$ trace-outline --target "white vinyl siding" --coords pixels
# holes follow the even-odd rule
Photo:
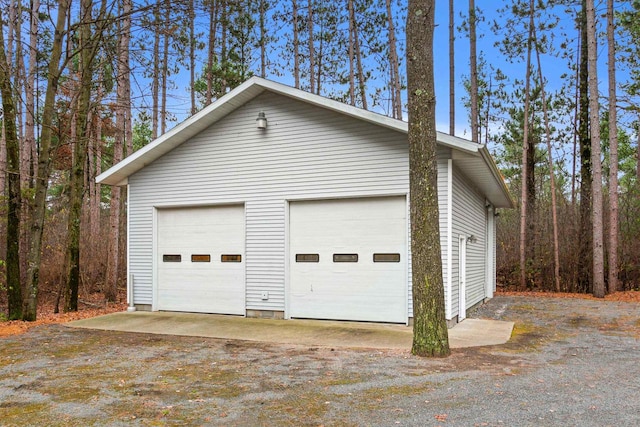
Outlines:
[[[466,304],[467,308],[471,307],[484,299],[486,290],[485,286],[486,280],[486,215],[485,200],[475,189],[473,185],[465,179],[460,171],[454,165],[453,182],[453,235],[458,236],[462,234],[475,237],[475,242],[468,242],[466,256]],[[458,313],[458,303],[459,299],[458,288],[458,267],[459,261],[458,256],[459,244],[458,239],[453,239],[453,265],[454,273],[453,282],[452,315]]]
[[[246,231],[247,235],[246,260],[247,301],[260,301],[262,309],[275,310],[283,310],[284,304],[285,224],[284,201],[255,201],[246,204]],[[262,300],[262,291],[268,292],[268,299]]]
[[[448,262],[452,236],[450,228],[450,213],[451,189],[449,185],[451,181],[451,171],[450,167],[451,163],[450,159],[439,160],[438,161],[438,194],[440,239],[442,259],[442,269],[445,303],[445,315],[447,319],[451,319],[451,300],[450,273],[449,269],[453,266]]]
[[[268,310],[284,310],[285,269],[284,252],[284,200],[300,200],[373,196],[407,195],[409,177],[406,135],[366,123],[295,100],[267,92],[257,97],[204,131],[130,177],[130,264],[135,283],[134,302],[140,304],[152,304],[152,272],[153,207],[188,206],[246,203],[246,247],[247,309]],[[264,111],[268,119],[268,130],[256,130],[255,120],[259,111]],[[269,290],[269,299],[262,300],[262,290]]]
[[[438,180],[437,185],[439,213],[440,240],[441,244],[441,254],[443,269],[443,283],[445,287],[445,302],[447,301],[448,296],[446,284],[447,284],[447,273],[446,269],[448,252],[447,243],[449,239],[447,231],[447,203],[449,199],[447,187],[448,177],[449,173],[448,168],[449,157],[451,154],[451,149],[438,146],[437,151]],[[411,280],[412,269],[411,260],[411,250],[410,246],[411,238],[411,231],[410,222],[408,219],[407,223],[408,261],[407,272],[408,270],[408,284],[409,288],[408,293],[409,297],[408,306],[408,313],[409,317],[413,317],[413,306]],[[407,196],[407,218],[410,218],[409,199]],[[446,302],[445,306],[449,305]]]

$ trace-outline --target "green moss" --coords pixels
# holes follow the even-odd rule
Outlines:
[[[3,426],[43,425],[52,426],[62,426],[67,424],[62,420],[57,420],[52,417],[52,405],[45,403],[33,403],[9,401],[0,403],[0,419]]]
[[[425,382],[423,383],[410,385],[394,386],[371,388],[360,394],[360,398],[365,402],[384,401],[391,397],[398,396],[413,396],[417,394],[425,393],[433,390],[433,384],[429,382]]]
[[[284,426],[317,426],[322,424],[329,409],[331,404],[331,396],[323,393],[313,392],[307,392],[305,393],[291,394],[281,399],[272,400],[264,403],[261,407],[258,417],[259,424],[264,424]]]
[[[509,352],[521,352],[536,351],[548,340],[552,333],[552,332],[544,328],[527,323],[516,323],[514,326],[511,337],[508,343],[503,346],[502,350]]]
[[[42,387],[38,388],[38,391],[43,394],[52,396],[53,400],[57,402],[70,403],[85,403],[100,396],[101,392],[100,388],[87,386],[83,384],[81,386],[75,382],[68,387]]]
[[[352,374],[348,375],[332,377],[327,377],[323,378],[315,383],[319,385],[328,387],[358,384],[366,381],[366,376],[359,374]]]
[[[238,370],[228,367],[214,365],[213,367],[210,363],[197,363],[182,366],[175,369],[164,371],[160,374],[162,380],[166,385],[170,385],[180,389],[184,388],[183,392],[195,398],[206,392],[210,396],[225,399],[237,397],[247,392],[248,386],[239,384],[243,377],[242,373]]]

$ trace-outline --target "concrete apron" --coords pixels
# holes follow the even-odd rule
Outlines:
[[[65,323],[68,327],[130,332],[204,337],[286,344],[295,344],[309,346],[388,349],[410,349],[412,342],[412,328],[403,325],[317,320],[282,320],[247,318],[236,316],[171,312],[122,312]],[[449,329],[449,339],[451,348],[458,348],[504,344],[509,341],[514,323],[510,322],[469,318]]]

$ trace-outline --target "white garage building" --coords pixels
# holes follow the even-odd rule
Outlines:
[[[128,187],[128,249],[129,299],[139,309],[231,314],[254,317],[303,318],[409,323],[412,313],[410,247],[408,207],[409,180],[407,123],[259,78],[253,78],[99,176],[97,182]],[[468,308],[492,296],[495,286],[495,209],[513,207],[509,193],[485,146],[438,133],[438,189],[446,317],[453,322],[463,319]]]

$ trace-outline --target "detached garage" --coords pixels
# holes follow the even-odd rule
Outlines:
[[[140,310],[182,311],[280,318],[303,318],[408,323],[412,315],[410,246],[408,206],[409,180],[407,123],[259,78],[252,78],[197,114],[96,178],[99,182],[128,187],[128,259],[130,303]],[[438,189],[446,316],[453,322],[463,319],[468,308],[492,296],[495,285],[495,209],[513,207],[509,194],[485,146],[438,133]]]

